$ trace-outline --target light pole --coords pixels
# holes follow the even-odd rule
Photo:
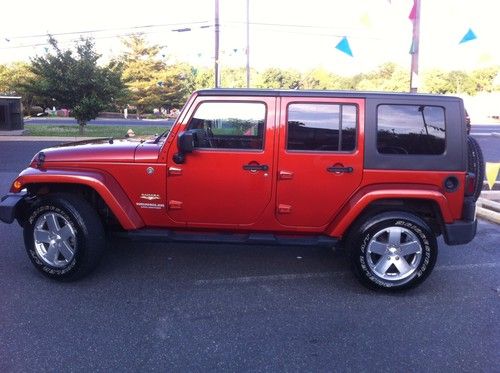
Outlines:
[[[215,88],[219,88],[219,34],[219,4],[219,0],[215,0],[215,63],[214,67],[215,81]]]
[[[251,87],[250,86],[250,53],[249,55],[250,37],[249,32],[250,32],[249,1],[251,0],[246,0],[246,17],[247,15],[246,22],[246,72],[247,88]]]
[[[410,92],[415,94],[418,90],[419,82],[419,45],[420,23],[420,6],[421,8],[420,0],[414,0],[414,5],[411,16],[413,23],[413,31],[411,51],[412,56],[411,63],[410,86]]]

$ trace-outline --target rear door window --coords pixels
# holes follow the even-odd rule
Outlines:
[[[295,103],[288,106],[287,127],[287,150],[304,151],[321,151],[350,152],[356,149],[356,138],[357,106],[348,104]]]

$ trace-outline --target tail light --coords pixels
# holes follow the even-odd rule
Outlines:
[[[473,173],[468,173],[466,174],[465,187],[465,196],[473,196],[475,191],[476,177],[477,176]]]

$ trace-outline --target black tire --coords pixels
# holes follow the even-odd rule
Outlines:
[[[104,251],[105,243],[105,235],[103,226],[95,210],[83,198],[70,194],[53,194],[42,198],[33,205],[24,224],[24,241],[29,258],[37,269],[44,275],[52,279],[63,281],[71,281],[76,280],[90,273],[98,264]],[[52,223],[52,227],[62,227],[58,230],[50,228],[49,219]],[[38,236],[41,240],[35,240],[35,229]],[[61,237],[68,235],[67,239]],[[63,251],[70,254],[65,255]],[[65,246],[64,250],[60,247]],[[50,254],[49,251],[56,254]]]
[[[473,137],[467,135],[468,159],[468,167],[467,171],[470,173],[474,173],[476,177],[475,179],[474,192],[473,197],[476,202],[481,193],[485,176],[485,167],[483,154],[479,144]]]
[[[398,291],[416,286],[423,282],[431,272],[436,262],[438,250],[436,236],[425,222],[417,216],[404,212],[384,212],[369,218],[357,225],[350,234],[348,241],[348,247],[354,272],[361,283],[371,289],[378,290]],[[393,232],[392,239],[396,238],[399,231],[399,243],[393,245],[389,243],[389,232]],[[405,268],[409,270],[403,273],[399,268]],[[384,253],[377,255],[376,251]],[[414,250],[412,254],[407,253]]]

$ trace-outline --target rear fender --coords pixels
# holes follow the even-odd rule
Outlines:
[[[341,211],[331,224],[327,227],[326,231],[327,235],[334,237],[342,237],[359,216],[363,213],[370,204],[378,200],[397,199],[414,199],[434,201],[438,206],[444,222],[448,223],[453,221],[453,216],[448,206],[448,202],[446,198],[437,188],[427,185],[393,185],[391,186],[385,185],[381,187],[375,185],[363,188],[356,193],[342,209]]]
[[[93,170],[71,169],[56,169],[42,170],[30,167],[26,169],[20,174],[11,187],[11,192],[15,193],[18,192],[30,184],[52,183],[57,184],[74,184],[85,185],[96,191],[108,206],[120,223],[123,228],[127,230],[137,229],[143,227],[144,223],[131,202],[116,180],[106,172]]]

